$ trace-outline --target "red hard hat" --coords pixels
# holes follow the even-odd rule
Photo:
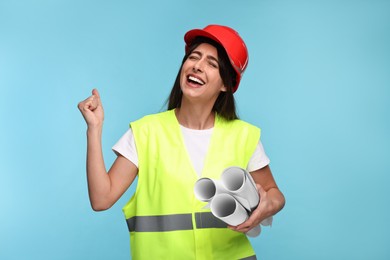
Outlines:
[[[220,25],[209,25],[202,29],[194,29],[187,32],[184,37],[184,40],[186,44],[186,52],[188,47],[195,38],[199,36],[210,38],[220,44],[225,50],[230,60],[232,66],[236,72],[236,84],[233,88],[233,93],[237,90],[243,73],[247,66],[248,62],[248,52],[245,43],[236,31],[229,27]]]

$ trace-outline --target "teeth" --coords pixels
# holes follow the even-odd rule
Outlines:
[[[189,76],[189,80],[193,81],[202,85],[206,84],[205,83],[199,79],[195,77],[191,76]]]

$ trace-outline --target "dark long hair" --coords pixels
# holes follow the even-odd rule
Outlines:
[[[228,56],[226,52],[222,46],[216,42],[208,38],[204,37],[196,37],[192,42],[188,48],[182,62],[178,73],[169,97],[167,101],[168,105],[168,110],[181,107],[181,103],[183,94],[181,90],[180,83],[180,76],[183,64],[187,59],[192,52],[202,43],[207,43],[213,46],[217,49],[218,56],[219,70],[220,75],[225,87],[226,87],[226,92],[220,92],[220,93],[215,102],[213,107],[213,111],[218,113],[221,117],[227,120],[231,120],[238,119],[235,106],[235,102],[233,94],[233,86],[235,86],[236,80],[236,73],[231,64],[229,60]]]

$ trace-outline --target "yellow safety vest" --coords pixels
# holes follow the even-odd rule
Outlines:
[[[256,259],[254,251],[245,234],[229,230],[226,224],[213,216],[209,210],[202,208],[207,204],[196,199],[193,192],[194,184],[199,178],[193,167],[186,149],[179,124],[173,109],[162,113],[147,116],[130,124],[134,135],[139,161],[138,183],[135,194],[123,208],[130,234],[131,254],[133,259],[188,259],[206,260],[215,259]],[[225,168],[232,166],[246,168],[260,137],[260,129],[240,120],[227,121],[217,115],[202,173],[202,177],[218,179]]]

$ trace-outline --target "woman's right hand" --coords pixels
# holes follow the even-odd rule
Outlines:
[[[78,104],[78,108],[82,114],[87,124],[88,128],[101,128],[103,124],[104,118],[104,112],[102,104],[99,93],[96,88],[92,90],[92,95],[83,101]]]

